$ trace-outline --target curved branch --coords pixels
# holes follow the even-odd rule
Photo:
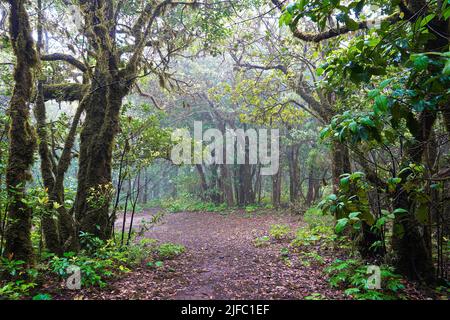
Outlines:
[[[399,13],[396,13],[380,21],[375,20],[363,21],[358,23],[358,28],[354,29],[351,29],[345,26],[338,28],[333,28],[327,31],[320,33],[315,33],[317,34],[303,32],[298,29],[296,25],[292,26],[292,31],[294,36],[299,39],[308,42],[314,42],[318,43],[322,41],[346,34],[353,31],[367,29],[371,26],[381,23],[386,22],[392,24],[399,21],[401,19]]]
[[[86,65],[72,56],[67,54],[53,53],[55,54],[50,54],[41,56],[41,60],[44,61],[64,61],[68,63],[77,68],[83,72],[89,71]]]

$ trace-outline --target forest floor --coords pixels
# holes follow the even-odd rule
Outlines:
[[[325,259],[323,264],[304,264],[298,259],[290,259],[288,263],[281,258],[280,250],[288,246],[289,241],[274,241],[268,246],[257,248],[254,244],[254,239],[268,234],[270,227],[275,224],[287,224],[294,230],[303,224],[299,217],[285,214],[266,213],[261,215],[242,212],[235,212],[227,214],[199,212],[193,213],[184,213],[167,214],[161,223],[145,233],[145,237],[156,239],[161,243],[169,242],[186,246],[185,253],[165,263],[163,268],[150,268],[143,264],[124,276],[112,281],[103,289],[87,289],[59,298],[66,299],[150,299],[154,300],[163,299],[195,300],[210,299],[247,299],[251,300],[264,299],[303,299],[320,294],[321,299],[348,299],[341,290],[332,289],[323,273],[323,268],[339,257],[337,251],[332,248],[313,248]],[[135,216],[135,228],[139,229],[144,221],[150,219],[150,213]]]

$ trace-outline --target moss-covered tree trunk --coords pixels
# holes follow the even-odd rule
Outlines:
[[[80,139],[80,150],[77,194],[74,209],[74,213],[81,231],[87,232],[103,239],[109,238],[114,221],[110,221],[109,212],[109,202],[111,194],[105,194],[105,187],[112,187],[112,155],[114,140],[119,128],[119,117],[123,99],[130,91],[140,71],[140,65],[156,18],[164,13],[166,8],[171,5],[173,1],[164,1],[157,3],[151,1],[146,3],[136,22],[130,29],[134,43],[130,48],[126,59],[120,59],[123,53],[116,35],[118,6],[114,1],[96,0],[97,1],[79,0],[79,6],[85,21],[85,32],[96,61],[93,71],[89,72],[91,83],[88,92],[82,101],[83,106],[86,111],[86,116]]]
[[[54,189],[55,183],[55,178],[53,168],[53,164],[48,146],[48,139],[45,104],[43,94],[43,84],[41,80],[38,81],[38,94],[35,103],[34,112],[37,124],[38,145],[38,149],[41,161],[41,174],[45,188],[50,192]],[[62,250],[57,227],[57,222],[53,214],[53,205],[50,201],[47,212],[45,212],[41,218],[41,221],[44,238],[45,246],[49,251],[59,255],[62,254]]]
[[[395,220],[393,244],[397,258],[396,265],[398,270],[412,279],[422,280],[430,283],[435,280],[435,270],[425,229],[419,222],[416,217],[417,204],[414,200],[413,193],[403,186],[408,180],[411,173],[409,170],[401,170],[400,178],[402,179],[402,183],[398,187],[394,199],[394,207],[398,209],[404,209],[409,212],[406,214],[397,215]],[[415,164],[422,163],[427,146],[429,144],[434,125],[437,119],[437,112],[434,110],[424,110],[416,120],[418,129],[417,132],[412,132],[414,136],[414,140],[406,151],[405,157],[402,161],[402,169],[407,169],[411,163]],[[450,26],[447,20],[436,17],[427,25],[430,34],[435,35],[425,44],[424,52],[443,52],[448,51],[449,43],[449,38],[441,36],[450,33]],[[401,8],[414,22],[419,17],[428,15],[430,13],[430,8],[425,0],[411,0],[406,2],[407,8]],[[448,129],[448,101],[447,104],[439,106],[444,118],[444,123]],[[429,64],[428,68],[430,73],[437,72],[441,70],[435,70],[435,66]]]
[[[396,264],[397,270],[412,279],[430,282],[434,281],[434,267],[424,233],[423,227],[416,218],[416,204],[410,191],[403,184],[408,182],[408,178],[411,172],[407,170],[402,170],[399,176],[402,180],[397,189],[394,199],[394,208],[407,210],[407,214],[397,214],[394,224],[394,230],[393,245],[396,255]],[[408,168],[411,163],[421,163],[434,124],[438,116],[435,111],[425,110],[421,115],[419,121],[420,125],[420,129],[416,137],[416,141],[408,148],[403,164],[403,169]]]
[[[14,71],[14,77],[15,85],[13,95],[11,99],[9,113],[11,120],[9,135],[10,143],[6,182],[9,196],[8,227],[6,231],[4,256],[12,259],[25,261],[26,265],[31,265],[33,261],[33,250],[31,241],[32,209],[22,201],[25,197],[25,185],[31,178],[30,170],[33,163],[33,157],[35,149],[35,138],[30,123],[30,115],[29,104],[33,87],[33,69],[38,61],[31,32],[28,15],[25,8],[25,0],[10,0],[10,36],[16,58],[16,63]]]
[[[113,143],[118,127],[118,121],[122,97],[117,100],[113,100],[114,95],[109,84],[113,82],[105,70],[97,70],[95,77],[97,81],[93,86],[90,94],[81,102],[86,104],[86,116],[83,129],[80,138],[80,150],[77,195],[75,205],[75,215],[81,231],[89,233],[104,239],[108,238],[110,234],[108,209],[110,200],[107,194],[103,194],[101,190],[112,184],[112,153]],[[97,192],[106,197],[101,198]],[[103,68],[99,65],[98,69]]]

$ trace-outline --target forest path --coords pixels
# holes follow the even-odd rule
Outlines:
[[[291,215],[269,214],[258,215],[241,212],[224,215],[217,213],[203,213],[179,213],[166,215],[160,225],[145,233],[145,237],[157,239],[162,243],[169,242],[185,245],[187,251],[175,259],[164,262],[164,268],[157,270],[143,266],[134,270],[124,277],[110,284],[107,289],[94,293],[86,294],[85,298],[92,299],[177,299],[181,300],[226,299],[301,299],[318,292],[330,299],[343,298],[339,291],[331,290],[323,274],[320,266],[303,266],[300,262],[289,266],[281,259],[280,251],[283,247],[287,247],[288,243],[275,243],[263,248],[256,248],[253,243],[254,238],[268,234],[271,224],[288,224],[294,229],[301,225],[299,218]],[[149,213],[135,217],[135,229],[139,228],[142,222],[149,219]]]

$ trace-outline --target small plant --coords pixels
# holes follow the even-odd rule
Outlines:
[[[6,274],[12,277],[14,277],[22,275],[25,271],[24,266],[25,262],[21,260],[11,260],[4,258],[0,258],[0,274]]]
[[[63,278],[68,277],[67,271],[70,266],[76,266],[80,268],[82,276],[81,279],[82,285],[88,287],[93,286],[97,286],[102,288],[106,286],[106,279],[112,277],[114,273],[113,274],[114,264],[112,259],[97,259],[85,256],[76,256],[71,253],[63,255],[65,257],[53,257],[49,264],[50,270]],[[120,270],[118,266],[116,270]]]
[[[305,297],[304,299],[307,300],[323,300],[326,298],[320,293],[313,293],[310,295]]]
[[[152,268],[162,268],[164,267],[164,263],[163,261],[159,261],[153,262],[151,261],[147,263],[147,267]]]
[[[292,263],[290,259],[290,253],[289,248],[285,247],[281,249],[280,252],[281,259],[286,266],[291,267],[292,265]]]
[[[181,245],[177,245],[172,243],[165,243],[158,246],[157,251],[158,256],[163,260],[168,259],[172,259],[181,254],[185,252],[185,247]]]
[[[151,256],[156,247],[156,240],[149,239],[145,239],[136,244],[134,243],[125,248],[117,246],[112,240],[105,243],[100,247],[96,249],[92,252],[88,251],[84,251],[78,255],[70,252],[63,255],[63,257],[49,256],[48,269],[63,278],[67,277],[67,271],[70,266],[76,266],[81,269],[82,279],[82,286],[94,286],[105,287],[108,280],[118,274],[131,272],[129,267],[139,264]],[[94,239],[94,248],[101,244]],[[91,236],[87,235],[85,239],[93,240]]]
[[[161,207],[172,213],[185,212],[221,212],[227,209],[227,204],[216,204],[212,202],[207,202],[201,201],[190,195],[184,195],[180,197],[175,199],[169,198],[161,201]]]
[[[95,209],[104,208],[102,207],[108,206],[111,201],[112,198],[114,193],[114,188],[112,184],[108,183],[109,184],[100,185],[93,187],[89,189],[89,193],[87,199],[89,206]]]
[[[285,247],[286,248],[282,248],[280,251],[281,257],[284,258],[288,258],[290,254],[289,249]]]
[[[51,295],[47,294],[39,294],[35,295],[32,299],[32,300],[39,301],[48,301],[52,300],[52,299]]]
[[[79,239],[80,239],[80,243],[83,248],[90,253],[94,253],[95,252],[105,245],[104,241],[90,233],[80,232]]]
[[[322,210],[316,207],[311,207],[305,212],[304,217],[304,221],[308,224],[310,228],[314,228],[320,226],[326,226],[330,227],[334,226],[334,217],[330,215],[326,215]]]
[[[321,241],[328,242],[335,240],[336,238],[332,228],[328,226],[318,226],[311,228],[300,228],[297,230],[295,239],[291,242],[291,246],[299,248],[305,246],[309,246],[317,243]]]
[[[255,247],[264,247],[269,246],[270,242],[270,237],[268,236],[263,236],[255,239],[254,242]]]
[[[287,238],[291,231],[290,227],[287,225],[273,225],[270,229],[269,233],[271,237],[277,240],[282,240]]]
[[[256,212],[259,208],[259,206],[255,205],[249,205],[245,207],[245,211],[248,213],[252,213]]]
[[[332,287],[341,288],[345,290],[345,294],[359,300],[391,300],[401,298],[400,294],[404,287],[401,276],[394,273],[391,267],[384,266],[380,267],[381,271],[382,290],[373,290],[368,288],[368,266],[364,265],[361,261],[353,259],[345,260],[341,260],[337,259],[332,265],[325,269],[325,272],[330,275],[329,282]]]
[[[314,252],[307,252],[303,253],[303,257],[304,257],[307,259],[322,265],[323,263],[324,265],[325,261],[323,257],[317,252],[313,251]]]
[[[23,280],[19,280],[15,281],[8,282],[2,287],[0,287],[0,297],[4,297],[11,300],[18,300],[26,296],[29,296],[30,292],[30,290],[36,287],[36,283],[32,282],[27,282]]]

